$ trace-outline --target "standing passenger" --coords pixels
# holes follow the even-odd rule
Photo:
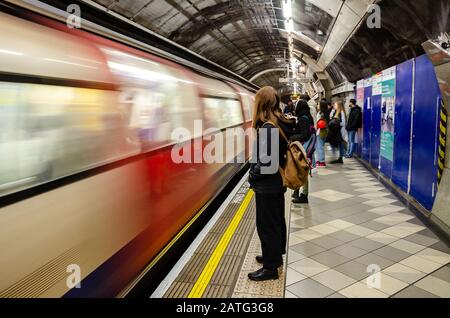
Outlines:
[[[350,99],[350,112],[346,129],[348,131],[349,147],[348,151],[345,158],[351,158],[355,152],[356,144],[356,136],[358,129],[362,127],[362,111],[360,107],[356,103],[356,99]]]
[[[251,163],[249,180],[251,187],[255,192],[256,210],[256,224],[259,237],[261,241],[262,255],[256,257],[257,261],[264,264],[262,268],[254,272],[248,274],[249,280],[262,281],[273,279],[278,279],[278,268],[283,262],[282,255],[286,253],[286,225],[284,216],[285,212],[285,201],[284,194],[286,190],[283,186],[283,181],[278,168],[275,173],[269,174],[265,174],[262,169],[271,165],[271,159],[278,155],[279,165],[284,165],[285,160],[284,155],[287,150],[287,143],[282,136],[283,132],[288,139],[289,137],[288,133],[279,130],[278,140],[271,140],[271,134],[274,129],[278,129],[284,125],[286,120],[280,117],[279,103],[279,99],[275,90],[271,87],[264,87],[256,93],[253,115],[253,128],[257,130],[257,140],[258,146],[256,163]],[[275,154],[270,153],[275,142],[279,144],[279,153]]]
[[[327,102],[322,100],[319,104],[319,110],[317,116],[317,129],[318,127],[317,136],[317,148],[316,146],[317,154],[317,167],[326,167],[325,150],[325,143],[328,133],[328,125],[330,116]]]
[[[289,100],[285,108],[284,109],[283,113],[286,115],[293,115],[295,111],[295,108],[292,100]]]
[[[317,123],[316,119],[317,115],[317,104],[314,102],[315,101],[308,96],[310,95],[304,94],[300,97],[301,100],[305,100],[307,102],[310,112],[312,118],[314,123],[314,127],[317,128]]]
[[[311,143],[313,138],[311,138],[314,133],[315,135],[314,121],[311,115],[310,110],[308,103],[302,99],[297,102],[296,111],[297,121],[297,125],[295,130],[295,134],[291,138],[291,140],[298,141],[303,144],[306,150],[308,148],[307,143]],[[301,195],[299,190],[294,191],[292,198],[293,198],[293,203],[301,203],[308,204],[309,186],[309,180],[304,184]],[[312,157],[313,154],[309,154],[312,156],[308,159],[312,162],[313,158]]]
[[[331,162],[333,164],[343,164],[343,158],[345,154],[345,145],[348,141],[348,135],[346,129],[347,118],[344,106],[342,101],[339,101],[334,104],[334,109],[335,111],[332,119],[330,122],[330,126],[332,126],[331,121],[335,122],[337,127],[337,131],[340,135],[336,140],[336,141],[333,145],[333,152],[339,151],[339,155],[338,159]]]

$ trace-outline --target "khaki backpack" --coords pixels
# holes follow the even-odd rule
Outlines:
[[[289,141],[282,129],[273,123],[271,122],[267,122],[278,128],[281,135],[287,142],[287,151],[285,157],[286,161],[284,167],[280,167],[279,171],[282,177],[283,185],[288,188],[294,190],[298,190],[308,181],[308,177],[311,171],[311,164],[308,158],[305,150],[302,144],[298,141]]]

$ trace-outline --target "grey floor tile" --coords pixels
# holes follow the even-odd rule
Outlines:
[[[322,207],[326,207],[329,211],[332,211],[337,209],[346,207],[349,209],[358,209],[361,204],[362,207],[362,204],[355,203],[354,201],[344,199],[344,200],[337,201],[335,202],[331,202],[327,204],[322,206]],[[336,188],[339,188],[339,185],[337,185]]]
[[[356,280],[361,280],[369,276],[369,274],[367,271],[367,266],[360,263],[354,261],[350,261],[350,262],[345,263],[338,266],[333,269],[337,271],[338,271]]]
[[[408,220],[407,222],[418,225],[425,226],[422,221],[419,220],[421,219],[415,218]],[[404,211],[399,211],[399,213],[402,212]]]
[[[350,216],[355,214],[361,212],[361,210],[353,209],[346,207],[342,208],[336,209],[329,211],[326,212],[326,213],[331,216],[333,216],[337,218],[341,218]]]
[[[312,279],[333,290],[338,291],[352,284],[356,283],[356,280],[336,270],[330,269],[311,277]]]
[[[372,252],[373,253],[380,256],[393,261],[395,262],[399,262],[404,259],[410,256],[411,256],[411,254],[407,252],[398,249],[390,246],[385,246]]]
[[[361,224],[360,225],[378,232],[390,226],[388,225],[371,220],[371,221],[366,222]]]
[[[324,236],[317,238],[310,241],[312,243],[324,248],[328,250],[329,249],[345,244],[345,242],[341,241],[336,238],[328,236]]]
[[[393,298],[438,298],[437,296],[422,289],[415,286],[409,286],[401,291],[394,295],[393,294]]]
[[[444,241],[440,241],[430,246],[430,248],[432,248],[448,254],[450,254],[450,247],[443,242]]]
[[[321,214],[312,216],[312,220],[315,221],[317,221],[321,223],[326,223],[335,220],[336,218],[330,216],[324,213]]]
[[[416,233],[419,234],[435,239],[439,240],[439,238],[429,229],[425,229],[418,232]]]
[[[416,233],[414,234],[413,234],[404,238],[405,240],[418,244],[425,246],[429,246],[434,244],[438,242],[438,239],[432,238],[428,236],[417,233]]]
[[[361,238],[348,243],[353,246],[354,246],[369,252],[380,248],[384,246],[385,245],[381,243],[367,238]]]
[[[364,212],[356,214],[346,217],[342,218],[342,220],[359,225],[360,224],[364,223],[371,219],[364,215],[362,213],[364,213]],[[378,215],[377,215],[378,217],[380,216]],[[374,218],[376,218],[375,216]]]
[[[291,222],[298,226],[302,228],[312,227],[312,226],[320,224],[320,223],[309,220],[303,219],[298,219]]]
[[[450,283],[450,264],[448,265],[443,267],[439,269],[433,273],[431,275],[447,282]]]
[[[401,213],[406,215],[415,216],[415,214],[409,210],[407,209],[402,210],[398,211],[398,213]],[[417,221],[420,223],[416,223],[414,224],[422,225],[424,224],[420,221],[421,220],[414,218],[416,219],[411,219],[415,221],[413,222],[417,222]]]
[[[301,298],[324,298],[334,293],[334,291],[311,279],[305,279],[288,287],[287,290]]]
[[[323,252],[325,249],[317,245],[313,244],[309,242],[304,242],[299,244],[291,246],[290,249],[294,250],[294,251],[303,255],[307,257]]]
[[[434,276],[429,275],[415,283],[414,286],[418,287],[442,298],[450,298],[450,283],[449,283]]]
[[[367,266],[372,265],[376,265],[380,267],[382,269],[384,269],[394,264],[396,262],[387,259],[378,255],[371,253],[370,253],[355,259],[355,261],[365,265]]]
[[[320,253],[310,257],[318,262],[331,268],[347,262],[351,260],[348,258],[338,254],[331,251],[327,251]]]
[[[335,248],[331,249],[331,251],[348,258],[350,259],[354,259],[368,253],[368,252],[364,250],[357,247],[353,246],[348,243],[347,244],[339,246]]]
[[[360,238],[358,235],[350,233],[342,230],[337,232],[329,234],[328,236],[335,238],[346,243]]]

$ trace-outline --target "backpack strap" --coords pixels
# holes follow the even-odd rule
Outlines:
[[[263,127],[267,124],[270,124],[276,128],[278,128],[280,132],[280,134],[287,143],[289,144],[289,141],[283,130],[281,128],[271,121],[268,121],[264,123],[262,127]]]

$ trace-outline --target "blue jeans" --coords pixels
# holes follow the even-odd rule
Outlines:
[[[332,147],[333,156],[334,155],[335,155],[338,148],[339,150],[339,157],[341,157],[341,158],[345,156],[345,149],[344,144],[345,143],[341,142],[338,147]]]
[[[318,135],[316,148],[317,156],[317,161],[320,162],[325,162],[325,148],[324,150],[325,144],[325,139],[324,139],[319,136]]]
[[[348,132],[349,144],[349,149],[347,153],[347,156],[353,156],[354,153],[356,149],[356,131],[350,131]]]

